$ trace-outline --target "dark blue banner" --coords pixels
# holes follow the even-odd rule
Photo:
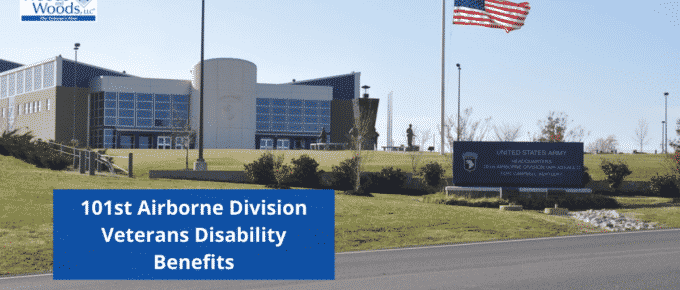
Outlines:
[[[22,16],[22,21],[96,21],[96,16],[80,16],[58,15],[42,15],[40,16]]]
[[[532,187],[579,188],[583,187],[582,183],[583,161],[583,143],[512,142],[454,142],[453,167],[453,183],[457,186],[502,187]]]
[[[333,190],[54,190],[54,280],[152,280],[159,279],[188,280],[254,280],[266,279],[289,280],[333,280],[335,276],[334,221],[335,199]]]

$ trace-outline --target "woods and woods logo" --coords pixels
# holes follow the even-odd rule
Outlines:
[[[462,156],[464,160],[464,169],[470,172],[474,171],[477,167],[477,162],[476,160],[478,156],[477,153],[471,152],[465,152]]]
[[[21,21],[88,21],[95,22],[97,13],[97,0],[20,0],[20,11]]]

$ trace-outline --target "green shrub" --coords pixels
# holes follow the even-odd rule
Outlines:
[[[274,169],[275,163],[274,156],[271,152],[267,152],[262,155],[256,160],[251,163],[244,165],[245,169],[245,173],[252,182],[257,184],[261,184],[268,185],[277,184],[276,178],[274,174]]]
[[[591,182],[593,180],[592,177],[588,171],[590,170],[585,166],[583,166],[583,173],[582,182],[582,186],[584,186]]]
[[[435,162],[430,162],[422,167],[419,171],[419,175],[423,177],[426,184],[430,187],[436,187],[440,185],[441,181],[444,177],[445,170],[443,168],[439,163]]]
[[[358,163],[358,158],[353,157],[343,161],[337,166],[332,166],[333,177],[332,186],[334,189],[341,190],[349,190],[353,189],[355,184],[356,178],[356,170]]]
[[[314,188],[320,187],[320,175],[317,170],[319,165],[316,161],[307,154],[303,154],[297,159],[292,159],[291,163],[293,164],[292,171],[293,171],[292,178],[292,183],[296,186]]]
[[[267,184],[266,187],[278,189],[290,189],[290,185],[293,181],[293,171],[291,167],[287,165],[280,164],[276,162],[273,163],[275,167],[273,173],[275,177],[276,183],[272,184]]]
[[[382,168],[380,172],[376,175],[376,181],[377,192],[386,193],[397,192],[403,188],[408,178],[404,172],[403,173],[401,169],[390,166]]]
[[[353,190],[355,185],[357,173],[357,166],[362,157],[353,157],[343,161],[337,166],[332,166],[333,177],[332,186],[333,189],[342,190]],[[360,185],[360,189],[367,192],[371,190],[372,184],[371,176],[362,175]]]
[[[677,177],[670,175],[659,176],[657,172],[656,176],[651,178],[651,193],[656,196],[663,197],[680,197],[680,190],[677,185]]]
[[[615,163],[602,159],[601,166],[604,173],[607,177],[607,181],[611,189],[617,190],[623,182],[623,179],[633,173],[628,168],[627,164],[620,160]]]

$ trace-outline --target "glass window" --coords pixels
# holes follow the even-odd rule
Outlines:
[[[305,124],[304,127],[304,131],[308,132],[312,132],[319,131],[317,128],[317,125],[313,124]]]
[[[106,101],[104,102],[105,108],[114,108],[115,110],[116,106],[116,101]]]
[[[304,103],[305,103],[305,107],[308,107],[313,108],[317,107],[317,103],[318,102],[314,101],[305,100]]]
[[[320,114],[320,115],[329,116],[330,116],[330,109],[318,109],[318,110]]]
[[[305,123],[317,123],[317,120],[319,120],[315,117],[305,117],[304,120],[305,118]]]
[[[141,103],[137,103],[137,109],[140,110],[152,110],[153,108],[153,103],[147,102],[139,102]]]
[[[296,116],[292,116],[290,117],[289,118],[290,122],[293,123],[302,123],[302,117]]]
[[[259,106],[269,106],[269,99],[263,98],[257,98],[256,101],[256,105]]]
[[[169,125],[169,120],[165,119],[155,119],[154,126],[159,127],[165,127]]]
[[[330,117],[321,117],[323,118],[319,118],[319,120],[321,123],[330,124]]]
[[[186,122],[186,120],[175,120],[171,123],[173,123],[174,128],[183,128],[185,126]]]
[[[179,111],[187,111],[188,109],[188,105],[186,104],[173,104],[174,110]]]
[[[43,84],[45,88],[49,87],[54,86],[54,62],[49,62],[51,63],[46,63],[44,66],[44,79]]]
[[[118,117],[134,117],[134,110],[129,110],[119,109],[118,112]]]
[[[153,96],[149,94],[136,94],[138,103],[139,102],[153,102]]]
[[[29,114],[34,112],[34,104],[35,103],[31,102],[29,104]]]
[[[105,92],[105,99],[108,100],[116,100],[117,94],[118,93],[112,92]]]
[[[265,115],[257,114],[256,117],[256,122],[268,122],[269,120],[269,115]]]
[[[30,69],[25,70],[25,92],[30,92],[32,89],[32,76],[33,68],[28,68]]]
[[[155,95],[156,101],[157,102],[170,102],[170,96],[168,95]]]
[[[115,139],[114,140],[113,130],[109,129],[105,129],[104,131],[103,140],[105,149],[106,148],[113,148]]]
[[[107,126],[114,126],[116,125],[116,121],[115,117],[108,117],[104,119],[105,121],[104,125]]]
[[[22,71],[18,72],[17,71],[16,78],[17,76],[16,85],[16,93],[19,94],[23,93],[24,86],[23,84],[24,76],[24,72]]]
[[[258,122],[256,126],[257,131],[258,130],[262,130],[266,131],[269,130],[269,125],[268,123]]]
[[[48,111],[50,110],[51,100],[49,99],[46,100],[47,109]]]
[[[0,77],[0,98],[3,98],[7,96],[7,76],[4,76]]]
[[[134,126],[134,119],[132,118],[119,118],[118,121],[118,125],[121,126],[131,127]]]
[[[285,116],[275,115],[274,115],[272,119],[273,122],[282,123],[286,121],[285,118]]]
[[[290,125],[291,131],[297,132],[301,132],[303,129],[303,125],[299,124],[292,124]]]
[[[322,108],[330,108],[330,103],[332,102],[328,101],[319,101],[319,106]]]
[[[34,69],[34,90],[38,90],[42,88],[42,66],[36,66]]]
[[[152,118],[152,112],[150,111],[144,111],[141,110],[137,111],[137,117],[140,118]]]
[[[155,109],[158,110],[169,110],[170,108],[170,104],[168,103],[156,103],[155,105]]]
[[[273,107],[272,110],[272,114],[279,114],[281,115],[286,114],[286,110],[285,108],[277,107]]]
[[[104,113],[106,117],[115,117],[116,115],[116,109],[105,109],[105,112]]]
[[[273,106],[287,106],[287,104],[286,99],[272,99],[272,101],[271,101]]]
[[[275,131],[284,131],[285,127],[283,124],[272,124],[272,130]]]
[[[6,108],[2,108],[2,118],[6,118],[5,117]]]
[[[42,101],[39,101],[38,104],[38,112],[41,112],[42,106]]]
[[[126,109],[133,110],[134,108],[134,104],[133,102],[119,101],[119,109]]]
[[[134,99],[134,94],[130,93],[119,93],[119,100],[122,101],[133,101]]]
[[[28,103],[25,103],[24,106],[24,114],[28,114],[29,112],[29,107]]]
[[[173,114],[173,118],[178,119],[188,119],[188,113],[186,112],[174,112]]]
[[[301,115],[302,113],[302,109],[298,108],[291,108],[290,110],[290,114],[293,115]]]
[[[13,96],[15,93],[15,74],[10,74],[8,77],[8,96]]]
[[[142,127],[151,127],[152,125],[152,119],[138,119],[137,122],[137,126]]]
[[[268,114],[269,112],[269,108],[267,107],[257,107],[256,109],[256,113],[259,114]]]
[[[173,95],[173,102],[188,102],[189,100],[189,96],[187,95]]]
[[[166,119],[170,118],[170,116],[169,112],[165,111],[158,111],[154,114],[156,114],[156,118],[161,119]]]
[[[292,99],[291,101],[290,99],[290,106],[295,107],[302,107],[303,105],[303,101],[301,100],[296,99]]]
[[[315,109],[305,109],[305,115],[315,115],[317,114],[317,110]]]

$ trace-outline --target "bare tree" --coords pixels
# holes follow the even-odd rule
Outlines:
[[[639,120],[638,128],[636,128],[636,138],[634,138],[640,145],[640,152],[643,152],[643,146],[649,142],[645,142],[648,132],[648,125],[643,118]]]
[[[496,137],[498,141],[502,141],[511,142],[516,140],[519,136],[519,131],[521,127],[521,125],[514,127],[509,126],[511,125],[503,125],[503,127],[500,127],[494,126],[494,130]]]
[[[175,142],[175,147],[179,145],[186,150],[185,159],[185,170],[189,170],[189,160],[188,162],[189,149],[192,143],[192,141],[196,139],[196,131],[191,129],[190,123],[188,119],[178,118],[173,118],[171,125],[171,136],[173,142]],[[176,112],[173,116],[177,116]]]
[[[611,153],[615,152],[618,144],[615,135],[611,135],[605,139],[604,138],[600,138],[595,141],[590,143],[586,148],[586,151],[590,152],[607,153]]]
[[[539,120],[538,123],[542,133],[537,137],[533,136],[533,142],[582,142],[583,138],[590,135],[589,131],[587,135],[585,135],[584,130],[580,125],[575,129],[567,131],[568,116],[561,111],[555,118],[555,111],[550,111],[547,121],[543,121]],[[554,136],[560,136],[556,139],[553,139]]]
[[[420,150],[425,150],[426,145],[429,140],[431,136],[431,130],[429,129],[425,130],[421,130],[417,127],[413,127],[414,129],[414,135],[416,136],[420,136],[419,142],[418,144],[420,148]]]
[[[483,141],[486,135],[491,117],[486,118],[482,127],[480,128],[479,126],[482,120],[470,124],[470,116],[472,112],[472,108],[466,108],[460,118],[460,128],[457,129],[458,124],[454,120],[454,116],[447,117],[445,124],[445,132],[448,146],[451,151],[453,148],[453,142],[458,140],[458,136],[460,136],[460,141]],[[483,129],[479,135],[477,135],[479,129]],[[452,130],[455,130],[456,134],[452,134]]]
[[[356,171],[355,192],[358,192],[360,188],[360,180],[361,174],[364,170],[366,165],[371,159],[372,154],[363,151],[364,143],[368,142],[372,144],[373,140],[365,140],[371,138],[375,132],[375,128],[371,125],[370,119],[367,113],[362,114],[355,110],[354,125],[349,134],[353,154],[352,158],[356,158]]]

